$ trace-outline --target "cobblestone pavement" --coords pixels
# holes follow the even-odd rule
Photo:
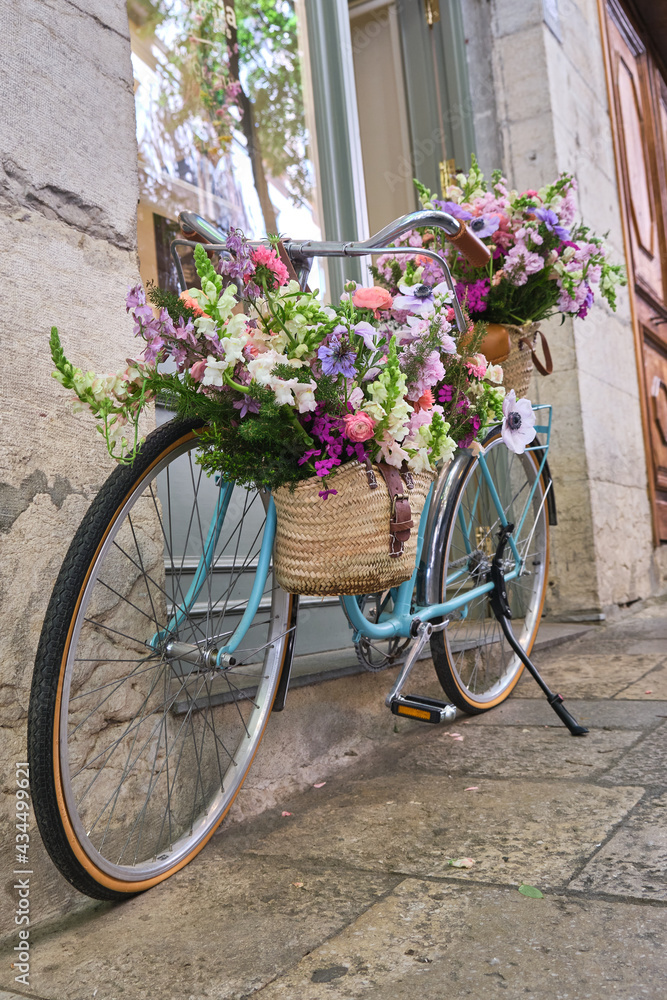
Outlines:
[[[41,1000],[188,1000],[257,997],[261,1000],[404,1000],[519,998],[523,1000],[662,1000],[667,994],[667,823],[667,603],[655,603],[620,621],[590,629],[568,643],[540,650],[539,660],[550,683],[565,694],[568,707],[591,733],[575,740],[561,726],[529,678],[522,679],[514,698],[490,713],[435,729],[400,719],[366,754],[350,751],[346,768],[251,821],[222,831],[190,866],[148,893],[117,905],[97,903],[36,933],[31,950],[30,992],[15,991],[8,952],[2,954],[0,1000],[33,995]],[[518,891],[521,884],[540,888],[543,898],[527,897]],[[471,868],[452,868],[450,859],[472,857]]]

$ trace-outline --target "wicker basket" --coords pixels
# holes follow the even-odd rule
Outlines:
[[[534,367],[533,356],[539,324],[533,323],[521,327],[510,325],[506,326],[511,342],[511,347],[509,355],[502,363],[504,375],[503,384],[507,392],[514,390],[517,399],[525,397],[527,393],[531,375]]]
[[[289,592],[307,595],[329,596],[333,595],[375,593],[397,585],[410,578],[414,570],[419,518],[435,473],[413,475],[414,489],[405,491],[409,498],[414,524],[401,556],[389,556],[390,497],[383,478],[376,469],[377,489],[370,489],[365,467],[356,461],[344,465],[336,473],[331,485],[338,491],[324,499],[318,495],[322,488],[322,479],[313,477],[297,485],[293,491],[284,486],[274,492],[277,520],[274,554],[274,568],[278,583]]]

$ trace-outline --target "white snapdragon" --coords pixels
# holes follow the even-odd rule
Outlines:
[[[195,319],[194,324],[196,330],[199,336],[211,339],[217,335],[217,324],[215,320],[208,316],[203,316]]]
[[[259,355],[246,365],[253,379],[260,385],[268,385],[271,379],[271,373],[277,364],[283,363],[287,360],[283,355],[279,354],[274,350],[269,350]]]
[[[273,377],[268,384],[274,392],[277,405],[284,405],[295,406],[295,400],[292,391],[299,384],[297,379],[284,380],[277,377]]]
[[[301,382],[297,382],[293,390],[296,397],[297,407],[299,413],[314,411],[317,407],[317,403],[315,399],[314,392],[318,385],[314,380],[307,383]]]
[[[206,386],[212,386],[221,387],[224,383],[223,374],[229,366],[229,362],[225,359],[220,360],[210,355],[207,358],[207,363],[202,380],[202,384]]]

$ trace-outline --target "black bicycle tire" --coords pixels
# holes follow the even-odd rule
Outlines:
[[[149,434],[131,466],[119,466],[111,474],[89,507],[71,543],[55,584],[45,617],[37,652],[31,689],[28,722],[28,750],[33,808],[39,831],[46,850],[61,873],[75,888],[93,898],[111,900],[126,898],[149,887],[108,888],[93,877],[76,856],[64,825],[61,810],[65,808],[55,777],[56,769],[54,739],[56,711],[64,657],[79,598],[86,578],[110,521],[134,487],[167,452],[186,436],[205,425],[200,419],[170,421]],[[186,864],[204,847],[215,827],[187,858]],[[173,873],[174,869],[150,883],[155,884]],[[272,693],[274,698],[280,678],[279,670]],[[264,726],[257,741],[258,746],[263,734]]]

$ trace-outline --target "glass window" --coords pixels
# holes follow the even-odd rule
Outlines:
[[[303,28],[293,0],[128,0],[135,91],[140,187],[138,234],[142,279],[173,283],[174,277],[168,261],[168,244],[175,232],[173,224],[182,210],[195,211],[224,229],[240,228],[253,239],[272,233],[286,233],[298,238],[322,238],[307,116],[300,38]],[[324,289],[326,284],[324,269],[316,266],[311,284]]]

